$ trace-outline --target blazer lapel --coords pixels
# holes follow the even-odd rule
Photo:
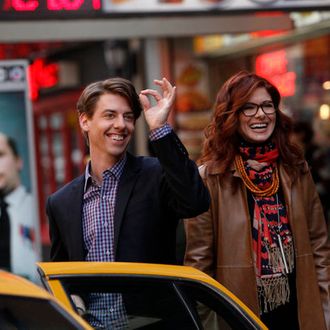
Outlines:
[[[115,207],[114,224],[114,253],[116,257],[116,254],[120,229],[123,217],[124,212],[131,195],[132,191],[138,177],[138,172],[140,171],[141,165],[139,159],[127,153],[127,161],[119,183]]]
[[[83,194],[85,178],[84,175],[80,177],[73,183],[71,192],[70,193],[70,198],[68,198],[68,203],[67,207],[71,210],[70,214],[70,218],[68,222],[66,222],[70,224],[70,233],[73,234],[74,239],[71,240],[71,244],[72,257],[76,260],[84,260],[85,256],[83,240],[82,221],[82,214]]]

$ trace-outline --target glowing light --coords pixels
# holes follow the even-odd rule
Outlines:
[[[58,83],[59,79],[59,71],[57,63],[46,64],[43,59],[36,59],[29,67],[29,76],[30,98],[33,100],[37,100],[39,93],[40,88],[49,88],[54,86]]]
[[[278,88],[281,95],[285,97],[294,95],[296,86],[296,73],[288,70],[287,68],[288,62],[285,49],[273,52],[264,54],[257,56],[255,64],[257,74],[267,79],[271,82]]]
[[[322,104],[320,107],[319,112],[320,118],[323,120],[328,120],[330,117],[330,108],[328,104]]]
[[[17,11],[33,11],[39,6],[39,2],[36,0],[30,0],[26,1],[18,0],[12,0],[11,2],[12,8],[16,10]]]
[[[6,11],[29,12],[52,12],[61,11],[74,12],[90,10],[97,11],[101,10],[101,0],[5,0],[3,6],[2,4],[0,10]]]
[[[325,81],[322,86],[323,86],[323,89],[328,90],[330,90],[330,81]]]
[[[100,10],[101,8],[101,0],[94,0],[92,1],[92,5],[94,9],[95,10]]]
[[[264,54],[257,56],[256,61],[256,70],[268,76],[275,74],[283,73],[287,72],[287,61],[285,49],[273,52]]]
[[[49,10],[78,10],[81,6],[83,4],[84,0],[71,0],[73,1],[67,0],[48,0],[47,2],[47,6]]]

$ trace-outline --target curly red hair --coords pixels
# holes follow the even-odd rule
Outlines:
[[[292,120],[279,109],[281,98],[279,91],[274,85],[264,78],[252,73],[241,71],[228,79],[220,89],[217,95],[213,115],[211,121],[205,130],[205,139],[199,164],[212,164],[217,166],[222,174],[226,172],[231,166],[234,160],[235,155],[239,152],[239,145],[241,138],[238,132],[239,122],[239,113],[241,108],[249,99],[256,89],[261,87],[265,88],[271,97],[277,111],[276,116],[276,124],[272,137],[278,147],[281,160],[290,173],[294,175],[298,174],[300,166],[294,166],[302,163],[303,157],[303,152],[300,147],[291,141],[291,133],[293,129]]]

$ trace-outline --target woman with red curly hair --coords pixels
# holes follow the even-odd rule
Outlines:
[[[265,79],[255,74],[242,71],[227,80],[218,93],[212,119],[205,131],[206,136],[200,161],[200,172],[211,195],[211,206],[207,212],[195,218],[185,222],[187,241],[185,264],[193,266],[211,275],[239,297],[246,305],[252,309],[270,329],[330,329],[330,249],[327,230],[319,198],[301,149],[291,139],[292,125],[290,118],[280,110],[280,94],[277,88]]]

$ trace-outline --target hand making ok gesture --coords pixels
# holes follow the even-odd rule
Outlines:
[[[161,87],[162,93],[159,92],[153,89],[146,89],[141,91],[139,97],[144,110],[145,118],[150,129],[151,130],[161,127],[166,123],[172,106],[175,98],[176,87],[171,85],[171,84],[165,77],[161,80],[154,80],[155,84]],[[156,105],[152,106],[148,96],[153,97],[156,101]]]

